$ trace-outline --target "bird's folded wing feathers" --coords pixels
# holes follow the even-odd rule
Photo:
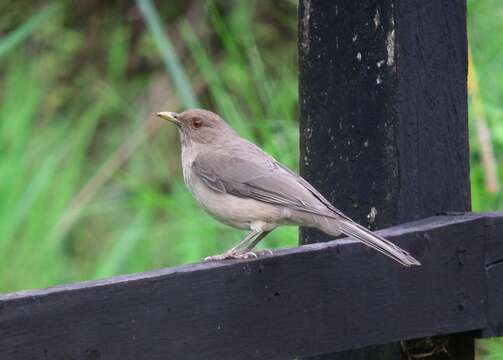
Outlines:
[[[264,202],[297,210],[331,217],[333,211],[329,211],[325,201],[329,204],[314,188],[310,189],[301,183],[306,181],[295,174],[282,165],[259,150],[260,156],[243,156],[241,151],[239,155],[231,154],[236,152],[222,152],[202,153],[197,156],[192,165],[193,172],[210,188],[214,191],[231,194],[238,197],[249,198]]]
[[[387,240],[356,223],[336,208],[305,180],[258,149],[250,147],[243,151],[229,151],[202,153],[197,156],[192,165],[193,172],[212,190],[244,198],[249,198],[268,203],[337,220],[337,226],[338,230],[361,241],[367,245],[387,255],[406,266],[421,264],[404,250]]]

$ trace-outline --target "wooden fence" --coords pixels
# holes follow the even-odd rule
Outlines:
[[[465,0],[361,0],[300,0],[299,5],[299,47],[301,131],[301,173],[347,214],[372,229],[387,228],[380,233],[414,254],[424,265],[408,269],[350,239],[334,241],[315,231],[301,230],[302,247],[275,251],[273,255],[245,261],[202,263],[90,282],[0,296],[0,359],[287,359],[312,357],[316,359],[473,359],[474,337],[503,336],[503,213],[471,214],[470,194],[466,81],[467,69],[466,12]]]

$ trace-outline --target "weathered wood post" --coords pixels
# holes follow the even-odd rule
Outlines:
[[[299,25],[298,42],[300,71],[301,149],[300,172],[339,208],[356,220],[373,230],[449,211],[467,211],[471,209],[470,198],[466,79],[467,71],[466,0],[376,0],[347,1],[341,0],[304,0],[299,2]],[[400,359],[400,344],[369,348],[356,352],[327,355],[324,359]],[[462,339],[463,351],[467,359],[473,358],[473,340],[467,336],[453,335],[447,341],[447,351],[456,352],[456,339]],[[329,240],[327,236],[314,231],[301,230],[302,244]],[[389,263],[389,272],[405,271]],[[440,353],[433,352],[430,360]]]

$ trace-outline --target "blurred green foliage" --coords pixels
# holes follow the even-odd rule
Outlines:
[[[161,110],[181,110],[182,104],[175,95],[180,88],[171,88],[171,78],[177,78],[190,105],[194,91],[203,105],[223,115],[245,136],[258,143],[292,167],[296,167],[298,152],[295,29],[295,5],[259,6],[253,2],[241,1],[232,6],[209,3],[203,7],[178,1],[160,5],[158,14],[151,8],[143,12],[133,4],[114,6],[104,2],[56,3],[40,7],[32,5],[22,15],[14,5],[0,13],[0,77],[0,150],[0,292],[4,292],[132,272],[196,261],[207,255],[223,251],[241,238],[243,233],[219,224],[199,209],[184,186],[180,176],[178,135],[175,129],[157,124],[154,114]],[[288,228],[277,231],[267,239],[266,247],[295,245],[297,229]],[[173,56],[161,58],[158,48],[166,55],[166,44],[172,45],[184,66],[173,65]],[[162,18],[169,32],[149,31],[157,26],[155,17]],[[130,153],[128,143],[138,149]]]
[[[483,111],[490,130],[492,142],[497,164],[501,165],[503,149],[503,49],[499,36],[503,31],[503,2],[496,0],[468,0],[468,28],[469,42],[474,61],[472,65],[477,71]],[[492,194],[486,191],[484,183],[485,172],[480,159],[479,146],[476,137],[476,128],[474,124],[473,107],[469,105],[470,116],[471,179],[472,185],[472,203],[474,211],[490,211],[503,209],[503,188],[496,194]],[[500,182],[503,177],[503,166],[499,166],[498,171]]]
[[[215,222],[199,209],[184,186],[180,176],[178,136],[175,129],[159,125],[153,114],[161,110],[181,110],[184,104],[198,102],[222,115],[242,134],[295,170],[298,158],[296,32],[296,1],[271,2],[263,1],[208,2],[184,1],[157,2],[158,12],[143,1],[143,12],[132,2],[54,2],[43,6],[23,0],[0,5],[0,200],[0,292],[4,292],[128,273],[195,261],[228,248],[245,234]],[[503,149],[503,49],[498,36],[503,32],[503,2],[496,0],[468,0],[470,42],[480,83],[482,101],[498,163]],[[491,194],[484,189],[484,169],[481,163],[474,128],[471,123],[471,155],[473,206],[476,211],[503,209],[503,193]],[[296,242],[296,228],[282,228],[265,240],[264,247],[293,246]],[[503,358],[503,348],[500,341],[485,343],[490,359]],[[157,17],[166,28],[159,33]]]

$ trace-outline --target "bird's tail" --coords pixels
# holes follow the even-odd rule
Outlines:
[[[364,227],[348,219],[339,219],[335,220],[325,218],[323,222],[318,222],[320,226],[320,230],[332,235],[336,235],[341,232],[348,236],[353,237],[362,242],[366,245],[384,254],[403,265],[406,266],[420,265],[420,262],[413,257],[406,251],[382,237],[370,231]]]

